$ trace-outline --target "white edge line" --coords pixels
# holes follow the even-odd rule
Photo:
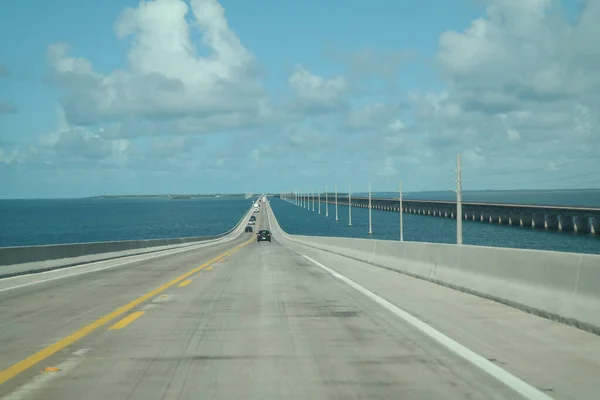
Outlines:
[[[123,262],[93,269],[55,277],[31,282],[0,289],[0,293],[15,289],[31,286],[56,280],[114,268],[120,266],[136,262],[140,262],[164,256],[173,255],[203,247],[219,244],[229,241],[236,238],[241,235],[238,234],[237,236],[223,237],[214,242],[210,243],[203,242],[203,243],[194,244],[175,249],[166,249],[150,253],[144,253],[135,255],[125,256],[127,260]],[[65,268],[59,268],[48,271],[44,271],[37,273],[19,275],[2,279],[0,281],[18,278],[29,278],[45,274],[81,268],[105,262],[110,262],[115,260],[101,260]],[[140,258],[133,259],[135,256]]]
[[[464,359],[482,370],[494,378],[503,383],[527,399],[536,400],[553,400],[553,398],[544,393],[483,357],[457,342],[418,319],[412,315],[386,300],[380,297],[357,283],[306,255],[284,244],[284,246],[302,256],[311,262],[365,295],[412,326]]]

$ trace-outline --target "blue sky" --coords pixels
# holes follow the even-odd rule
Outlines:
[[[427,0],[319,1],[157,0],[142,2],[130,0],[59,0],[51,2],[24,0],[2,4],[0,15],[0,177],[0,198],[73,197],[107,194],[234,192],[261,192],[352,185],[355,191],[365,191],[371,181],[375,191],[393,191],[401,178],[407,191],[452,189],[457,153],[462,155],[464,189],[600,188],[599,71],[600,52],[592,39],[600,36],[599,2],[539,0]]]

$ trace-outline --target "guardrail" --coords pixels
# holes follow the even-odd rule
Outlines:
[[[39,272],[72,266],[87,262],[108,260],[137,254],[148,253],[174,248],[203,244],[207,244],[220,242],[231,237],[237,237],[241,232],[252,211],[251,207],[233,228],[219,235],[196,237],[158,239],[79,243],[33,246],[0,247],[0,278],[26,273]],[[9,266],[21,266],[27,265],[26,272],[21,268],[14,269]]]
[[[274,214],[269,206],[268,212],[275,239],[299,244],[330,252],[446,286],[500,302],[522,310],[571,325],[600,335],[600,255],[462,245],[415,242],[311,236],[289,235],[280,227]]]

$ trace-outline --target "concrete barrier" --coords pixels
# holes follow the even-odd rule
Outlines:
[[[202,244],[208,245],[226,242],[239,236],[244,230],[247,221],[252,213],[251,207],[233,228],[222,234],[212,236],[177,238],[120,241],[110,242],[96,242],[34,246],[0,247],[0,278],[30,273],[41,272],[91,262],[108,260],[128,256]]]
[[[304,245],[334,253],[412,276],[430,281],[493,300],[548,318],[572,325],[600,335],[600,255],[533,250],[416,242],[292,235],[287,234],[279,225],[270,207],[268,211],[275,239]]]

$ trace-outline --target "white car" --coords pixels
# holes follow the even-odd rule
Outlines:
[[[255,225],[255,220],[251,220],[247,223],[250,225]]]

